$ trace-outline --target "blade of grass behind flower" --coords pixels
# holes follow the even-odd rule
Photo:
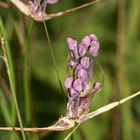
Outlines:
[[[21,130],[23,140],[26,140],[25,134],[23,130],[23,126],[21,117],[17,101],[16,96],[16,87],[15,78],[13,65],[12,58],[10,50],[10,48],[6,39],[6,32],[3,25],[2,20],[1,18],[0,20],[0,35],[2,47],[4,55],[4,59],[7,69],[8,76],[10,85],[11,93],[12,93],[13,101],[15,105],[16,110],[19,123],[20,126],[22,131]]]
[[[10,111],[10,110],[8,106],[8,102],[6,100],[6,98],[5,98],[3,93],[1,89],[0,90],[0,98],[1,102],[0,100],[0,106],[1,112],[4,118],[5,122],[7,126],[12,126],[14,121],[11,121],[11,119],[13,116],[12,117],[13,113],[13,111],[11,116]],[[9,132],[11,133],[8,133],[10,140],[15,140],[17,138],[19,140],[20,140],[18,135],[16,134],[18,133]],[[15,116],[13,119],[15,120]]]
[[[30,59],[29,61],[30,55],[30,44],[32,32],[33,31],[34,21],[31,21],[28,26],[26,37],[26,43],[24,49],[24,54],[23,58],[24,56],[23,63],[23,92],[24,100],[25,116],[25,120],[26,126],[29,126],[31,123],[31,104],[30,100],[31,102],[30,98],[31,94],[30,93]],[[32,136],[34,135],[29,134],[25,135],[27,136],[27,139],[32,139]]]
[[[0,90],[0,101],[1,99],[0,103],[0,107],[6,123],[8,125],[12,124],[11,123],[11,117],[9,112],[11,111],[9,110],[7,102],[5,98],[1,89]]]
[[[31,36],[33,29],[34,22],[32,20],[31,23],[29,25],[27,32],[26,44],[25,48],[24,57],[23,76],[24,93],[25,105],[25,119],[27,124],[29,124],[31,120],[31,113],[30,108],[31,110],[30,101],[30,91],[29,87],[30,83],[29,85],[30,78],[29,80],[30,76],[29,58],[30,52],[30,44]]]

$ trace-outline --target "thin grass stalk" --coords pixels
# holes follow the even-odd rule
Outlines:
[[[5,62],[7,69],[8,76],[10,85],[11,92],[13,97],[13,101],[15,105],[16,110],[19,123],[20,127],[22,131],[21,132],[23,140],[26,140],[25,133],[24,133],[22,121],[18,105],[16,97],[16,85],[15,81],[14,68],[11,54],[10,49],[10,48],[6,39],[6,31],[4,29],[3,22],[2,24],[2,19],[0,19],[0,34],[2,47],[4,55],[3,58]]]
[[[41,6],[39,0],[38,1],[38,5],[40,5],[41,17],[42,15],[43,23],[46,35],[48,42],[49,47],[53,62],[55,70],[59,85],[60,85],[60,88],[63,95],[64,93],[64,92],[61,80],[60,79],[59,73],[57,67],[56,61],[53,49],[49,34],[47,26],[45,22],[45,20],[44,15],[43,15]]]
[[[77,129],[80,125],[82,123],[78,123],[76,127],[64,138],[64,140],[68,140]]]
[[[55,13],[49,14],[45,14],[42,18],[42,15],[38,17],[37,17],[31,13],[31,9],[30,11],[29,6],[24,3],[20,0],[11,0],[11,1],[19,10],[21,12],[27,16],[29,16],[33,18],[33,19],[37,21],[41,21],[46,20],[46,21],[56,17],[62,16],[68,13],[76,11],[88,6],[100,1],[101,0],[92,0],[91,2],[87,3],[84,4],[74,8],[63,11],[62,11]]]
[[[48,40],[49,47],[51,54],[54,66],[56,74],[60,87],[62,93],[64,96],[64,92],[61,80],[59,74],[57,67],[56,61],[53,49],[50,38],[49,34],[46,23],[45,24],[45,20],[43,20],[43,22],[45,30],[46,36]]]

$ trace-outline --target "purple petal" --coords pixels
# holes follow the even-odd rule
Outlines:
[[[74,97],[79,95],[77,91],[73,88],[70,88],[69,93],[70,97]]]
[[[99,82],[95,82],[97,83],[94,83],[92,91],[91,90],[90,95],[94,95],[101,90],[102,86],[103,85]]]
[[[75,69],[76,73],[81,69],[82,69],[81,63],[80,65],[79,63],[76,67],[76,71]]]
[[[99,47],[99,42],[97,41],[93,41],[91,47],[90,45],[89,51],[93,57],[96,57],[98,53]]]
[[[69,47],[70,50],[73,51],[74,51],[75,48],[77,48],[77,41],[74,39],[69,37],[68,39],[67,37],[67,43]]]
[[[77,64],[77,62],[71,60],[68,62],[71,68],[74,69],[76,68]]]
[[[68,88],[71,88],[73,80],[73,77],[69,77],[65,80],[64,84],[65,82],[65,86],[68,90]]]
[[[69,98],[67,106],[67,114],[69,118],[76,118],[77,116],[78,109],[79,103],[79,98],[80,100],[79,96],[77,96],[73,98]]]
[[[90,37],[92,41],[97,41],[97,36],[94,34],[90,34],[89,37]]]
[[[80,106],[84,109],[88,109],[90,104],[90,101],[88,97],[80,99],[80,103],[81,101]]]
[[[85,45],[81,43],[79,49],[79,54],[81,57],[85,55],[88,49],[88,46]]]
[[[75,47],[73,53],[75,59],[77,60],[79,58],[78,49],[79,48]]]
[[[88,82],[88,78],[83,81],[83,85],[84,91],[85,91],[89,81]]]
[[[93,86],[94,90],[98,91],[102,88],[102,84],[100,82],[96,82],[95,84],[94,82],[94,88]]]
[[[53,4],[54,4],[58,2],[60,0],[45,0],[48,2],[46,3]]]
[[[89,57],[83,57],[81,60],[81,66],[85,69],[87,69],[89,66],[90,61]]]
[[[77,74],[79,79],[81,79],[83,81],[87,79],[87,71],[83,69],[81,69],[77,72],[79,73]]]
[[[76,79],[73,84],[74,89],[78,91],[79,92],[83,90],[83,85],[81,80],[80,79]]]
[[[91,38],[88,36],[86,36],[82,39],[81,44],[84,44],[85,46],[89,46],[91,41]]]

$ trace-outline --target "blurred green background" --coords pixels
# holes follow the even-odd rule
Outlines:
[[[46,22],[53,48],[58,70],[62,84],[68,74],[66,73],[68,54],[68,48],[66,42],[66,37],[74,37],[79,41],[86,35],[93,33],[97,35],[100,42],[100,51],[96,60],[103,68],[105,75],[105,82],[102,91],[94,97],[91,107],[91,110],[95,110],[100,107],[109,103],[130,95],[140,89],[140,36],[140,7],[139,0],[102,0],[97,3],[80,10],[58,17]],[[7,0],[3,0],[3,2],[8,3],[8,8],[0,7],[0,15],[4,24],[13,59],[16,79],[17,98],[21,114],[24,127],[44,127],[53,124],[60,116],[65,115],[67,98],[65,89],[65,94],[61,92],[48,44],[43,24],[38,22],[33,22],[31,18],[25,16]],[[70,140],[140,140],[140,97],[136,97],[136,98],[112,110],[83,123],[75,132],[72,136]],[[9,83],[5,65],[2,59],[0,59],[0,126],[18,126],[18,122],[12,105],[13,102],[9,88]],[[62,132],[26,133],[27,139],[32,140],[62,140],[71,130]],[[60,0],[60,2],[55,5],[48,5],[47,10],[48,13],[62,11],[70,8],[75,7],[90,1],[72,0]],[[22,140],[20,132],[10,132],[0,131],[0,140]],[[95,64],[94,80],[100,80],[103,78],[99,67]],[[3,55],[1,47],[0,49],[0,54]],[[29,32],[32,35],[28,35]]]

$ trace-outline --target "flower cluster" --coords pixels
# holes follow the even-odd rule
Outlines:
[[[69,61],[68,60],[68,64],[71,70],[71,72],[65,81],[65,86],[67,89],[68,98],[69,98],[67,106],[67,114],[69,118],[77,118],[83,115],[88,111],[90,104],[90,100],[93,95],[98,91],[100,90],[102,86],[100,82],[96,82],[92,85],[91,86],[91,81],[93,73],[93,62],[95,57],[97,56],[99,48],[99,43],[96,35],[92,34],[91,34],[84,37],[79,44],[78,44],[76,40],[72,38],[67,38],[67,42],[71,55],[71,57]]]
[[[60,0],[33,0],[33,2],[30,1],[30,8],[32,12],[36,15],[40,13],[40,12],[45,13],[46,8],[47,4],[54,4],[58,2]]]

